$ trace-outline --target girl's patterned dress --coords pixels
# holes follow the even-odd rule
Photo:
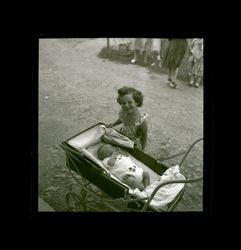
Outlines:
[[[124,115],[122,111],[120,111],[119,116],[119,117],[122,122],[122,127],[120,128],[120,132],[128,137],[133,140],[137,148],[142,149],[141,141],[142,137],[141,130],[140,131],[140,126],[145,120],[148,116],[147,112],[140,115],[138,120],[133,124],[128,126],[125,124]]]

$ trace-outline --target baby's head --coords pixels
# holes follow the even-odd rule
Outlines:
[[[111,156],[116,149],[117,148],[110,144],[105,144],[101,146],[100,146],[97,151],[97,155],[100,160],[102,160],[106,158]]]

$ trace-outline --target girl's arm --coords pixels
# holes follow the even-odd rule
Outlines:
[[[105,126],[110,128],[116,126],[122,123],[121,119],[119,117],[116,121]]]
[[[147,131],[148,129],[146,120],[145,119],[141,125],[140,124],[141,133],[142,137],[141,135],[141,145],[143,150],[144,150],[146,145],[147,139]]]

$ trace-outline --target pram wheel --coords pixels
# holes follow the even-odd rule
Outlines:
[[[79,196],[74,193],[71,192],[66,194],[65,201],[68,207],[68,210],[71,212],[75,212],[86,211],[86,207],[82,202]]]

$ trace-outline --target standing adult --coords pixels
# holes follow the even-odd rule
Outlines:
[[[145,48],[146,40],[148,39],[142,38],[135,38],[134,41],[133,45],[134,47],[134,57],[131,61],[131,63],[135,64],[133,63],[137,62],[138,58],[138,55],[144,52]]]
[[[145,52],[144,63],[147,64],[148,64],[148,61],[151,61],[151,66],[158,66],[160,59],[160,53],[161,43],[161,39],[147,39],[145,46]]]
[[[183,58],[186,52],[187,48],[191,51],[190,47],[190,43],[188,39],[168,39],[169,41],[163,57],[162,67],[168,68],[169,72],[168,73],[168,82],[169,86],[173,88],[177,88],[177,86],[176,81],[179,69],[180,66]]]

